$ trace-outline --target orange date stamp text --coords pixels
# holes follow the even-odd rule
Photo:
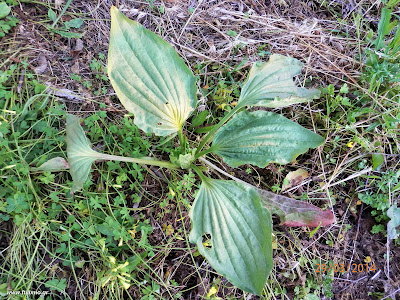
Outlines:
[[[372,272],[376,272],[375,264],[373,263],[354,263],[350,264],[338,263],[332,263],[334,262],[326,264],[325,263],[321,264],[317,264],[315,265],[316,269],[315,272],[318,273],[329,273],[332,271],[336,273],[345,273],[350,272],[355,273],[359,273],[366,272],[364,273]]]

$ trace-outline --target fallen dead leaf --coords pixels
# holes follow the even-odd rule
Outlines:
[[[68,89],[59,89],[51,85],[51,83],[47,82],[46,81],[47,89],[48,93],[51,93],[58,97],[66,99],[70,101],[80,103],[84,102],[84,98],[76,93]]]
[[[64,0],[55,0],[55,8],[58,9],[59,9],[64,2]]]
[[[70,50],[70,54],[75,58],[82,52],[83,48],[83,41],[81,39],[77,39],[76,42],[74,49]]]
[[[76,74],[80,74],[80,67],[78,59],[71,67],[71,72]]]
[[[293,187],[297,185],[303,181],[305,179],[309,177],[309,175],[307,171],[303,169],[299,169],[295,171],[293,171],[288,173],[285,178],[282,187],[282,191],[284,191]]]
[[[38,58],[38,65],[34,70],[35,73],[37,74],[41,74],[45,72],[47,68],[47,60],[44,54],[42,53],[41,53]]]

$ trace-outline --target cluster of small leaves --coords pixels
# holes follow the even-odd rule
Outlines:
[[[3,116],[3,121],[0,122],[0,163],[3,175],[0,181],[0,219],[7,220],[12,216],[17,224],[21,223],[25,218],[32,219],[33,215],[29,213],[31,205],[34,201],[35,191],[31,188],[28,164],[36,160],[40,155],[54,150],[64,138],[53,125],[59,126],[59,123],[55,120],[54,116],[59,116],[64,114],[62,105],[47,111],[53,118],[43,118],[43,112],[41,109],[42,103],[35,102],[31,105],[33,109],[29,110],[22,116],[22,114],[14,116],[12,112],[20,113],[26,109],[26,104],[19,101],[14,100],[18,97],[12,87],[15,83],[20,70],[18,65],[11,65],[7,71],[0,71],[0,106],[5,112]],[[43,86],[33,79],[33,75],[27,72],[26,76],[31,79],[29,86],[39,94],[43,91]],[[54,181],[54,177],[45,179],[51,174],[43,174],[38,177],[38,181],[44,182],[47,180]],[[48,159],[48,153],[41,157],[43,161]],[[30,144],[24,143],[24,140],[31,140]],[[43,142],[38,142],[35,138]],[[6,199],[2,203],[1,199]]]
[[[10,30],[18,24],[19,20],[15,17],[12,17],[8,16],[4,19],[0,20],[0,37],[4,37]]]
[[[91,71],[89,76],[78,75],[74,73],[70,75],[70,78],[76,81],[81,83],[84,87],[92,91],[95,96],[106,95],[109,87],[109,81],[106,75],[105,61],[105,56],[102,52],[98,53],[98,58],[92,58],[92,59],[89,65]]]
[[[48,17],[52,24],[47,26],[47,29],[51,32],[57,33],[58,34],[63,37],[68,38],[75,38],[77,39],[82,37],[82,34],[70,30],[75,30],[81,28],[84,22],[81,18],[74,18],[64,22],[63,23],[62,25],[56,28],[55,26],[60,20],[62,15],[65,11],[65,9],[59,13],[61,14],[59,15],[58,16],[54,10],[50,8],[48,11]]]
[[[378,93],[387,92],[390,98],[394,96],[398,93],[398,88],[396,88],[396,84],[400,81],[399,57],[400,45],[400,28],[397,19],[391,20],[392,16],[393,8],[398,1],[389,1],[381,12],[381,18],[378,24],[378,29],[376,38],[373,41],[371,38],[371,48],[366,52],[367,58],[363,74],[362,79],[366,81],[369,86],[369,91]]]
[[[400,171],[389,170],[383,173],[380,177],[376,178],[371,178],[371,182],[370,185],[373,186],[373,189],[367,192],[362,193],[358,193],[358,196],[361,201],[368,205],[373,209],[371,213],[372,215],[378,223],[385,223],[390,220],[387,215],[387,211],[391,206],[390,197],[391,197],[400,190]],[[381,232],[385,233],[386,231],[385,226],[378,224],[373,226],[372,232],[375,233]]]
[[[17,85],[24,65],[11,65],[7,70],[0,72],[0,108],[2,109],[0,121],[0,208],[0,222],[11,222],[17,226],[43,226],[53,239],[41,242],[51,244],[50,251],[60,262],[60,267],[74,267],[78,275],[82,272],[93,272],[95,283],[105,289],[127,287],[133,284],[140,266],[155,255],[155,251],[148,238],[153,229],[146,214],[135,212],[130,207],[146,198],[140,185],[145,175],[142,168],[135,164],[123,165],[110,162],[106,172],[94,172],[92,178],[97,184],[89,187],[89,180],[85,190],[79,198],[69,197],[68,192],[70,182],[66,172],[32,171],[34,166],[38,166],[55,156],[65,157],[65,134],[59,129],[64,126],[65,106],[51,95],[46,93],[44,85],[38,82],[35,76],[25,69],[25,77],[27,81],[19,95],[13,87]],[[124,118],[121,123],[109,120],[107,114],[102,110],[85,119],[90,128],[89,135],[98,147],[105,147],[112,151],[125,151],[138,155],[147,154],[150,144],[148,140],[143,138],[130,118]],[[55,278],[46,271],[37,278],[39,284],[43,283],[50,292],[65,292],[69,277]],[[0,285],[8,281],[18,290],[28,288],[14,284],[20,281],[21,274],[14,275],[6,272],[11,268],[7,259],[0,263]],[[95,270],[90,268],[92,260],[97,261]],[[156,291],[152,290],[146,294],[150,298]],[[139,285],[147,291],[148,283]],[[140,282],[145,278],[140,274]],[[37,288],[36,284],[30,288]]]
[[[313,300],[320,300],[322,295],[330,299],[333,295],[332,290],[332,284],[333,280],[328,274],[322,282],[316,278],[309,274],[306,278],[304,286],[296,286],[294,289],[295,295],[294,300],[306,299]]]
[[[17,25],[19,21],[16,17],[10,16],[9,15],[11,11],[11,9],[8,5],[14,5],[19,4],[15,1],[7,1],[5,2],[1,2],[0,5],[0,38],[5,36],[6,34],[10,32],[11,29]]]

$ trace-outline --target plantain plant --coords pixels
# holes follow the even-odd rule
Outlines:
[[[325,141],[322,137],[278,114],[262,110],[250,112],[245,108],[255,107],[278,108],[319,98],[319,90],[297,87],[292,78],[301,71],[302,64],[296,59],[280,55],[272,55],[267,63],[261,62],[254,63],[243,87],[237,105],[203,137],[198,145],[189,142],[183,131],[184,124],[196,107],[196,80],[192,73],[170,44],[138,23],[127,18],[116,8],[112,6],[110,42],[108,56],[108,74],[114,90],[125,108],[135,116],[134,122],[144,132],[162,136],[178,136],[180,145],[170,156],[170,161],[162,161],[148,157],[132,158],[103,154],[93,150],[76,116],[67,114],[67,149],[68,161],[73,181],[72,192],[79,191],[87,179],[93,162],[99,160],[113,160],[152,165],[172,169],[193,169],[202,182],[190,212],[192,227],[189,238],[191,242],[197,245],[199,251],[209,262],[213,268],[242,290],[260,295],[273,265],[272,254],[272,228],[271,213],[278,213],[283,224],[294,226],[308,225],[315,226],[331,224],[334,219],[331,211],[322,211],[313,205],[261,190],[237,179],[231,180],[218,180],[207,176],[201,170],[200,165],[203,161],[220,171],[203,157],[209,153],[219,155],[231,168],[247,164],[263,167],[270,163],[287,164],[309,149],[318,147]],[[205,247],[202,240],[206,236],[210,236],[211,247]]]

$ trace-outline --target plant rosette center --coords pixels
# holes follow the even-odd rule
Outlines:
[[[188,169],[191,165],[194,160],[195,162],[195,155],[197,148],[193,148],[195,149],[189,149],[189,151],[185,154],[181,154],[177,151],[179,153],[174,153],[171,155],[170,156],[170,161],[175,165],[183,169]]]

